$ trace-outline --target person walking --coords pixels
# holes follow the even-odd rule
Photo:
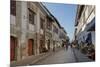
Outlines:
[[[68,43],[66,43],[65,46],[66,50],[68,50]]]

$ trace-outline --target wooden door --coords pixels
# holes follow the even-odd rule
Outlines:
[[[33,39],[29,39],[28,42],[28,54],[29,56],[34,54],[33,46],[34,44],[34,40]]]
[[[16,59],[16,54],[17,42],[17,38],[16,38],[12,36],[10,38],[10,60],[12,61]]]

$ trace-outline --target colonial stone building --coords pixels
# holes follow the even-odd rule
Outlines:
[[[57,20],[48,10],[42,3],[36,2],[19,1],[15,1],[11,0],[11,6],[10,10],[11,8],[10,17],[10,59],[13,63],[13,61],[18,61],[29,57],[30,56],[35,56],[51,50],[53,50],[54,47],[55,49],[59,46],[61,45],[61,39],[59,37],[59,31],[61,27],[58,21]],[[62,34],[65,36],[68,34]]]
[[[78,44],[85,43],[90,43],[94,45],[95,45],[95,6],[93,5],[78,5],[77,10],[76,18],[75,23],[75,40],[79,41],[78,42]]]
[[[69,37],[66,35],[67,33],[62,26],[60,29],[59,36],[60,34],[59,39],[61,40],[61,44],[63,45],[60,46],[64,46],[65,43],[66,45],[69,41]]]
[[[57,20],[56,19],[54,23],[53,21],[53,35],[52,33],[53,39],[53,44],[54,48],[57,47],[59,47],[60,43],[59,35],[60,31],[59,31],[61,27]]]

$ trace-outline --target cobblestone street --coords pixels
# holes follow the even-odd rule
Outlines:
[[[69,47],[67,51],[65,50],[67,49],[63,49],[56,53],[55,53],[48,57],[36,63],[37,64],[55,64],[62,63],[75,62],[75,59],[72,51],[70,47]]]
[[[73,51],[71,47],[69,45],[68,50],[64,49],[61,50],[49,56],[44,59],[43,59],[40,61],[34,64],[37,64],[35,65],[42,64],[55,64],[64,63],[68,63],[79,62],[84,61],[82,62],[93,61],[89,59],[84,55],[80,53],[82,52],[77,51],[79,50],[74,49],[75,51],[75,53],[73,53]]]

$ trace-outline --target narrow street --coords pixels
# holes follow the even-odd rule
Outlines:
[[[69,45],[68,50],[64,49],[61,50],[49,56],[44,59],[40,60],[39,62],[35,63],[35,65],[48,64],[55,64],[68,63],[78,62],[79,60],[79,63],[82,59],[84,61],[82,62],[92,61],[78,51],[76,49],[74,54],[73,51],[73,50]],[[75,55],[76,52],[77,55]],[[77,57],[77,58],[76,59],[76,57]],[[78,60],[78,61],[77,62],[77,60]]]
[[[12,67],[19,66],[37,65],[50,64],[54,64],[71,63],[84,62],[88,62],[95,61],[95,6],[93,5],[86,5],[68,4],[59,4],[55,3],[37,2],[33,2],[23,1],[19,2],[11,0],[11,5],[10,10],[11,8],[10,21],[10,45],[10,64]]]

